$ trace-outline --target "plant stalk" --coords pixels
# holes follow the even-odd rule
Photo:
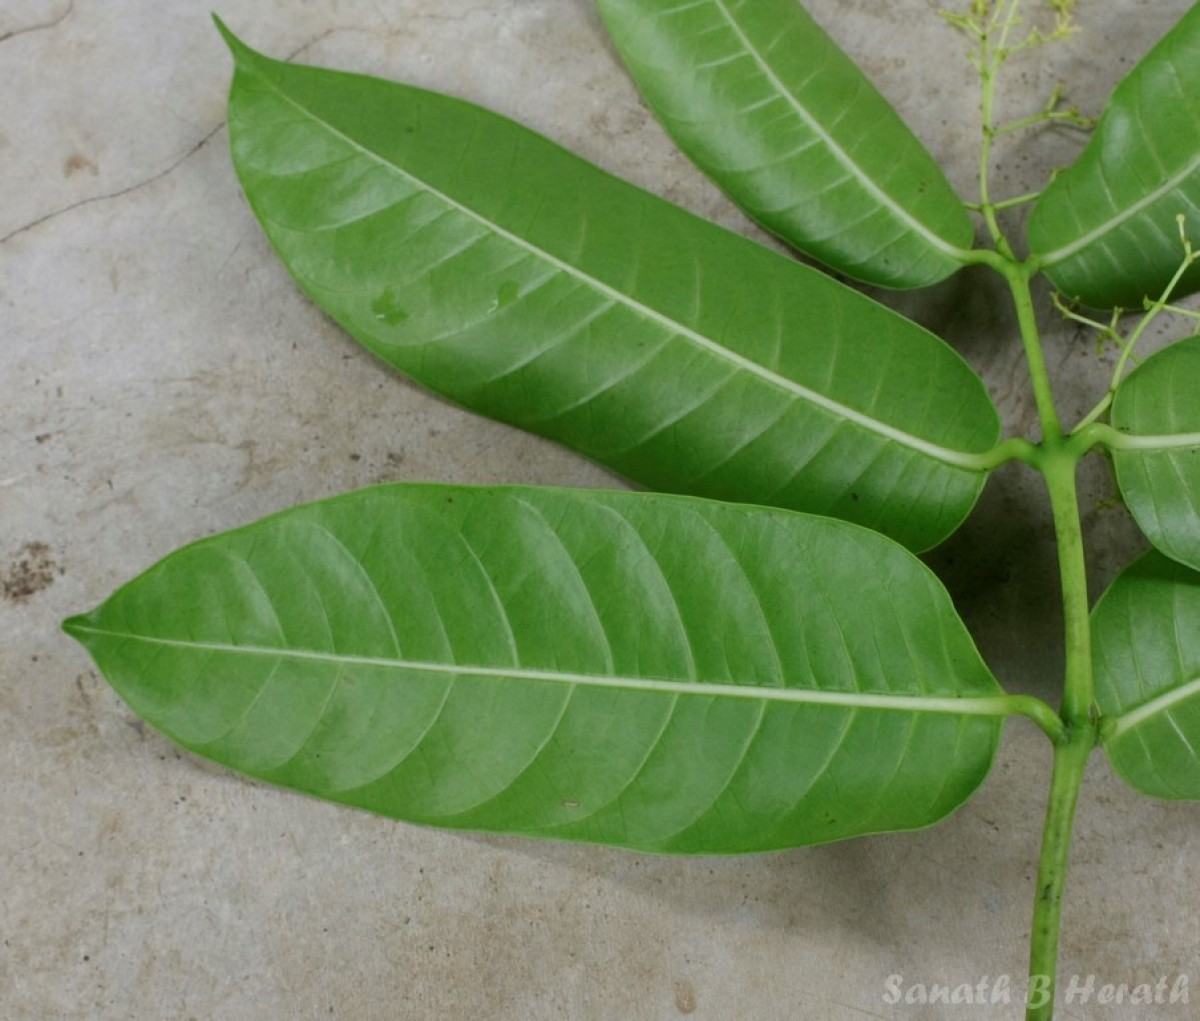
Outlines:
[[[1014,301],[1043,434],[1033,464],[1046,481],[1053,517],[1063,599],[1065,668],[1061,717],[1064,725],[1063,738],[1055,744],[1053,776],[1047,805],[1033,915],[1026,1021],[1053,1021],[1062,909],[1074,817],[1084,770],[1097,738],[1093,715],[1094,687],[1086,565],[1076,481],[1076,466],[1088,447],[1087,441],[1064,435],[1053,398],[1030,288],[1033,266],[1013,262],[1004,270]]]
[[[997,205],[992,201],[990,178],[992,148],[996,137],[994,122],[994,92],[995,76],[998,65],[992,53],[987,36],[981,40],[980,73],[983,87],[981,105],[982,133],[980,153],[980,168],[978,185],[980,196],[979,207],[997,251],[1007,259],[1013,259],[1013,252],[1000,226],[997,216]]]
[[[1067,740],[1055,746],[1052,782],[1048,800],[1038,874],[1032,927],[1026,1021],[1053,1021],[1062,909],[1073,823],[1084,770],[1095,742],[1095,736],[1091,726],[1072,731]]]
[[[1008,7],[998,6],[990,23],[979,26],[978,66],[982,87],[982,130],[979,207],[996,249],[986,262],[1006,278],[1013,300],[1042,432],[1042,442],[1024,459],[1045,477],[1051,504],[1059,563],[1064,615],[1065,676],[1060,716],[1063,728],[1054,741],[1054,765],[1045,818],[1032,923],[1026,1021],[1053,1021],[1062,911],[1074,819],[1084,771],[1097,739],[1097,727],[1093,711],[1094,687],[1086,565],[1076,482],[1076,467],[1094,438],[1066,436],[1055,404],[1029,283],[1038,269],[1035,260],[1019,262],[1003,232],[990,191],[990,163],[994,141],[1001,133],[1051,118],[1057,105],[1057,95],[1039,117],[1018,121],[1007,129],[996,128],[994,112],[996,75],[1009,53],[1008,36],[1015,23],[1019,0],[1010,0]]]
[[[1037,324],[1030,283],[1035,268],[1028,264],[1009,262],[1002,271],[1008,282],[1017,315],[1020,334],[1024,348],[1043,436],[1043,445],[1055,445],[1062,437],[1063,431],[1053,398],[1045,357]],[[1074,458],[1070,464],[1073,473]],[[1056,513],[1056,526],[1060,523]]]
[[[1076,465],[1085,446],[1069,438],[1043,443],[1039,467],[1046,481],[1051,503],[1058,555],[1063,604],[1065,641],[1065,677],[1061,715],[1068,728],[1085,729],[1091,727],[1094,696],[1090,617],[1082,527],[1076,487]]]
[[[1026,1021],[1053,1021],[1062,908],[1074,817],[1084,770],[1098,737],[1093,711],[1094,685],[1086,569],[1076,482],[1076,466],[1087,445],[1061,437],[1042,443],[1038,467],[1046,480],[1052,507],[1061,577],[1065,640],[1065,675],[1061,715],[1064,725],[1064,738],[1055,744],[1053,773],[1047,805],[1033,914]]]

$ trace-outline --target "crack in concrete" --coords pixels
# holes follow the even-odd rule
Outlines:
[[[44,214],[0,237],[0,245],[4,245],[15,238],[66,214],[95,203],[118,199],[150,185],[167,176],[194,155],[226,124],[222,121],[202,138],[189,150],[166,167],[150,177],[115,191],[85,198]],[[336,34],[370,31],[350,26],[333,26],[323,31],[294,50],[284,58],[287,62],[293,60],[326,39]],[[74,0],[71,0],[66,10],[56,20],[0,37],[0,42],[19,34],[51,28],[65,20],[74,11]],[[475,8],[453,19],[441,16],[428,16],[430,20],[448,21],[478,13],[486,8]],[[387,32],[389,38],[399,32]]]
[[[119,199],[159,181],[171,173],[202,149],[225,124],[224,119],[207,133],[185,153],[160,171],[147,178],[112,192],[87,197],[41,215],[0,237],[0,247],[19,236],[62,216],[92,204]],[[331,27],[304,43],[285,58],[290,61],[330,36],[343,31],[351,31],[343,27]],[[52,27],[62,22],[74,10],[74,0],[71,0],[67,10],[54,21],[20,30],[15,34],[20,34]],[[0,38],[0,42],[12,37],[11,33]]]
[[[147,178],[112,192],[91,196],[44,214],[0,237],[0,246],[5,244],[17,237],[64,215],[92,204],[109,201],[124,197],[150,185],[166,177],[200,151],[225,125],[225,121],[221,121],[189,149],[166,167]]]
[[[22,28],[12,30],[0,35],[0,44],[17,37],[36,32],[52,29],[58,26],[74,12],[75,4],[74,0],[69,0],[64,11],[52,20]]]
[[[331,26],[298,47],[282,59],[292,61],[327,39],[340,34],[355,35],[368,35],[375,39],[389,40],[408,36],[411,30],[404,28],[396,28],[380,11],[380,19],[386,27],[381,33],[379,29],[357,25]],[[408,24],[425,21],[449,24],[458,23],[483,14],[495,13],[493,9],[486,6],[478,6],[452,15],[428,13],[415,15],[408,20]]]

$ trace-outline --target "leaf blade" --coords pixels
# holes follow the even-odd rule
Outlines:
[[[1002,695],[932,574],[895,543],[849,524],[786,512],[643,494],[418,485],[380,487],[301,507],[183,549],[124,587],[93,613],[67,622],[132,708],[181,744],[239,770],[325,797],[418,822],[598,842],[658,851],[729,853],[818,842],[877,830],[928,825],[961,803],[985,776],[999,735]],[[878,576],[847,587],[870,564]]]
[[[886,531],[914,549],[935,545],[962,521],[984,484],[978,456],[999,438],[999,419],[977,376],[945,344],[907,321],[828,279],[612,178],[532,133],[470,104],[399,85],[269,61],[232,40],[237,66],[229,116],[235,164],[252,206],[285,264],[306,293],[369,349],[408,376],[465,406],[560,441],[645,485],[717,498],[769,503],[840,516]]]
[[[1200,208],[1200,73],[1200,8],[1194,7],[1117,85],[1091,139],[1075,164],[1055,177],[1034,206],[1029,225],[1030,247],[1045,273],[1062,293],[1093,307],[1140,308],[1144,299],[1158,297],[1184,258],[1176,219],[1181,213],[1191,219]],[[1200,288],[1200,266],[1187,271],[1176,292],[1180,296]]]
[[[756,221],[798,249],[856,279],[886,287],[909,288],[935,284],[963,266],[973,242],[973,228],[966,209],[936,163],[879,92],[810,15],[795,0],[653,0],[600,0],[599,7],[607,28],[644,97],[678,145]]]
[[[1114,449],[1113,458],[1119,490],[1140,528],[1159,551],[1195,569],[1200,569],[1200,412],[1194,395],[1200,391],[1200,335],[1177,342],[1149,357],[1116,389],[1110,419],[1127,446]],[[1191,446],[1169,446],[1173,440],[1183,440],[1193,437]]]
[[[1102,717],[1102,739],[1114,768],[1133,788],[1155,797],[1174,800],[1200,800],[1200,616],[1200,574],[1151,550],[1120,574],[1093,610],[1093,642],[1096,652],[1096,698]]]

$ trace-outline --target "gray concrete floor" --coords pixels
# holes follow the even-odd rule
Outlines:
[[[401,825],[246,781],[184,754],[139,723],[56,627],[62,616],[91,607],[119,583],[181,543],[300,501],[390,479],[618,485],[570,452],[453,409],[386,372],[303,300],[270,253],[233,180],[223,122],[230,61],[207,16],[211,0],[5,0],[0,6],[0,583],[0,1019],[398,1019],[862,1019],[1019,1018],[1018,1006],[888,1006],[886,979],[957,984],[1008,975],[1020,992],[1049,749],[1030,725],[1011,724],[992,777],[967,807],[933,830],[754,858],[673,861],[599,849],[450,834]],[[264,52],[400,78],[457,93],[519,118],[610,169],[736,229],[755,232],[666,142],[622,73],[587,0],[223,0],[219,13]],[[1128,791],[1097,756],[1082,798],[1062,947],[1062,973],[1129,984],[1186,974],[1198,987],[1200,808],[1149,802]],[[996,673],[1013,689],[1052,695],[1060,662],[1048,522],[1037,484],[1020,468],[1000,470],[966,529],[933,556]],[[975,92],[956,37],[936,19],[934,0],[811,0],[810,9],[856,55],[970,196],[975,158]],[[1007,111],[1030,113],[1059,79],[1093,113],[1118,75],[1190,5],[1184,0],[1117,0],[1083,6],[1084,31],[1074,42],[1013,67]],[[967,273],[925,294],[885,298],[948,337],[983,374],[1013,432],[1030,432],[1033,414],[1004,297],[983,273]],[[1141,547],[1099,461],[1083,477],[1096,592]],[[1112,356],[1047,312],[1050,357],[1067,417],[1090,406],[1111,372]],[[1003,194],[1034,188],[1079,145],[1067,133],[1049,132],[1004,147]],[[1197,1007],[1069,1007],[1062,1018],[1189,1019]]]

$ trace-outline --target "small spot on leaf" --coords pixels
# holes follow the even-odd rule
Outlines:
[[[500,287],[497,294],[497,299],[496,308],[504,308],[516,301],[520,294],[520,285],[515,281],[506,281]]]
[[[409,319],[409,313],[399,302],[399,298],[394,291],[388,290],[375,299],[371,307],[375,318],[389,325],[398,325]]]

